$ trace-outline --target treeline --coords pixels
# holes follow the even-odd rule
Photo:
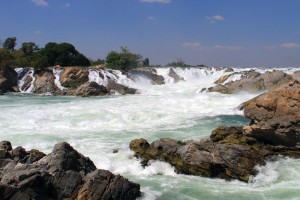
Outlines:
[[[104,64],[110,68],[124,70],[128,70],[134,68],[145,66],[149,66],[149,59],[147,58],[143,59],[141,55],[130,52],[127,47],[121,47],[121,52],[112,51],[108,54],[105,60],[100,59],[96,60],[89,59],[84,55],[77,50],[72,44],[66,43],[58,43],[50,42],[46,44],[43,48],[39,48],[34,42],[26,42],[22,43],[20,48],[16,50],[17,41],[16,37],[10,37],[5,40],[2,45],[0,49],[0,66],[21,67],[32,67],[37,69],[41,69],[53,66],[59,65],[63,67],[66,66],[87,66]]]

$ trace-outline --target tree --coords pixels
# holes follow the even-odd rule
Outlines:
[[[32,54],[37,52],[39,49],[37,45],[33,42],[25,42],[23,43],[22,44],[21,49],[24,53],[24,54],[28,56],[28,55],[32,55]]]
[[[107,67],[109,67],[115,69],[124,70],[126,71],[131,69],[134,68],[140,67],[142,63],[141,61],[142,57],[141,55],[132,53],[129,51],[127,47],[121,47],[121,52],[112,51],[107,55],[106,59]]]
[[[0,67],[5,67],[10,66],[13,62],[14,59],[12,55],[9,50],[2,48],[0,48]]]
[[[33,58],[32,65],[36,68],[44,68],[46,67],[58,65],[63,66],[89,66],[91,65],[89,60],[82,54],[78,52],[72,44],[66,43],[61,43],[59,44],[51,42],[45,45],[45,47],[40,50]]]
[[[7,38],[4,42],[3,44],[3,48],[4,48],[8,50],[13,51],[15,50],[16,42],[17,41],[16,37],[9,37],[11,38]]]
[[[147,58],[146,57],[143,61],[143,66],[145,67],[149,67],[150,65],[149,59]]]

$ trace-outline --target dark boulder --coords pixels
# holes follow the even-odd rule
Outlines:
[[[105,86],[97,84],[96,82],[88,82],[86,83],[85,83],[76,89],[69,89],[66,93],[66,95],[81,96],[85,97],[92,96],[101,96],[109,94],[109,92]]]
[[[5,158],[0,157],[0,163],[3,163],[0,167],[0,199],[79,199],[125,199],[137,199],[141,194],[139,185],[131,182],[119,175],[114,175],[109,171],[97,169],[92,161],[88,158],[79,153],[67,143],[63,142],[55,145],[53,152],[47,155],[37,156],[42,153],[35,150],[30,151],[34,162],[24,164],[21,160],[12,159],[9,154]],[[18,147],[17,149],[13,149],[12,152],[19,152],[18,156],[25,152],[24,148]]]
[[[116,93],[123,95],[128,94],[135,94],[137,93],[137,89],[131,88],[115,82],[116,81],[110,80],[109,80],[106,86],[106,87],[111,94]]]
[[[0,69],[0,91],[1,89],[2,93],[11,92],[18,92],[18,76],[17,72],[13,69],[9,67],[5,66],[1,66]]]

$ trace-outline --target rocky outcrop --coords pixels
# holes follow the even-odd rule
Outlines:
[[[39,94],[44,94],[48,93],[55,94],[60,93],[60,90],[56,85],[54,81],[55,81],[55,77],[51,69],[46,69],[42,70],[36,70],[35,72],[34,91],[32,92]]]
[[[157,74],[156,69],[150,68],[138,68],[136,69],[130,70],[129,73],[133,75],[142,76],[143,76],[151,81],[152,84],[159,85],[165,84],[164,77],[160,75]]]
[[[278,155],[283,155],[295,158],[300,158],[300,85],[297,81],[293,80],[288,85],[284,85],[276,89],[259,96],[243,104],[244,113],[247,118],[251,119],[251,123],[243,127],[220,127],[214,130],[208,139],[204,139],[200,141],[192,141],[183,142],[168,138],[164,138],[153,142],[150,144],[144,139],[137,139],[130,142],[130,149],[135,152],[135,156],[142,159],[142,166],[147,165],[150,160],[160,160],[168,162],[175,168],[178,173],[222,178],[228,180],[237,179],[245,182],[249,181],[250,177],[257,174],[256,165],[264,165],[268,158]]]
[[[119,175],[114,175],[109,171],[97,169],[92,161],[75,150],[69,144],[64,142],[55,145],[54,149],[50,154],[46,155],[36,150],[26,151],[21,147],[17,147],[16,149],[12,149],[10,142],[4,141],[0,143],[0,199],[76,199],[80,200],[91,199],[121,199],[125,200],[138,198],[141,194],[139,185],[131,182]]]
[[[249,126],[246,126],[244,132],[249,135],[256,138],[261,141],[275,145],[282,145],[294,147],[297,146],[300,148],[300,84],[296,81],[292,81],[287,85],[268,92],[257,97],[243,104],[242,107],[244,110],[244,116],[252,120]]]
[[[233,73],[233,74],[222,77],[218,80],[215,82],[219,85],[217,85],[208,89],[209,92],[218,92],[228,94],[243,92],[257,92],[263,90],[267,90],[276,88],[280,86],[289,82],[292,78],[288,75],[281,71],[275,70],[271,72],[266,72],[263,74],[253,71],[243,72],[241,79],[234,81],[229,82],[223,85],[223,84],[229,77],[237,74],[238,73]]]
[[[101,96],[109,94],[109,92],[105,86],[97,84],[96,82],[87,82],[80,86],[76,89],[69,89],[65,94],[65,95],[78,96],[86,97],[91,96]]]
[[[175,69],[171,68],[170,67],[168,75],[174,79],[174,83],[176,83],[180,81],[184,81],[184,78],[179,76],[174,70]]]
[[[2,93],[11,92],[18,92],[18,87],[17,89],[18,81],[18,75],[15,70],[9,67],[5,66],[1,66],[0,69],[0,91],[1,89]]]
[[[129,94],[134,94],[138,93],[137,90],[138,89],[131,88],[115,82],[116,81],[110,80],[109,80],[106,86],[106,87],[111,94],[113,94],[117,93],[122,95]]]
[[[62,68],[64,69],[63,73],[62,73],[60,78],[61,84],[63,87],[70,88],[77,88],[81,85],[89,81],[89,76],[88,78],[89,73],[88,68],[76,67],[66,67]]]

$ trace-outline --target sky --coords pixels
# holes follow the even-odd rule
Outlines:
[[[16,37],[19,46],[24,42],[32,41],[42,47],[49,42],[67,42],[73,44],[78,51],[93,59],[104,59],[110,51],[119,51],[121,46],[125,46],[132,52],[141,54],[145,58],[149,58],[151,64],[165,64],[180,59],[189,64],[195,65],[202,64],[213,66],[252,67],[300,67],[300,0],[0,0],[0,38],[2,42],[9,37]]]

